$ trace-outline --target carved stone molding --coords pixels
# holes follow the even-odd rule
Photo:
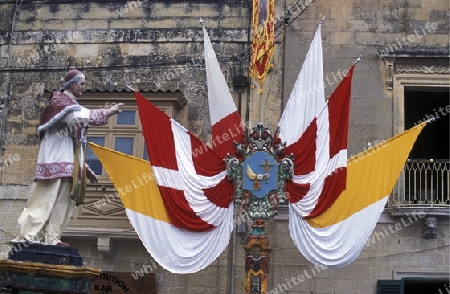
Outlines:
[[[450,73],[450,69],[448,66],[444,65],[434,65],[412,64],[395,64],[394,69],[395,69],[395,73],[418,74],[448,74]]]
[[[393,91],[395,75],[400,74],[423,75],[433,74],[442,75],[447,75],[450,73],[450,69],[448,65],[449,47],[443,48],[403,48],[394,50],[388,54],[384,54],[382,50],[378,51],[380,59],[384,61],[386,81],[386,88]]]

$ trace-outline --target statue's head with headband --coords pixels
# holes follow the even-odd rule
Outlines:
[[[69,89],[71,84],[73,83],[77,84],[79,81],[81,77],[85,77],[85,75],[81,72],[76,69],[71,69],[73,70],[68,71],[65,76],[64,79],[65,83],[64,85],[64,89]]]

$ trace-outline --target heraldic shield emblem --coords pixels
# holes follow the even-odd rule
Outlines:
[[[243,142],[235,142],[236,147],[238,152],[236,157],[229,155],[226,159],[228,177],[235,181],[235,190],[234,199],[235,203],[240,204],[252,219],[268,219],[277,213],[278,204],[285,204],[287,199],[285,189],[285,181],[292,178],[293,170],[293,160],[292,156],[284,156],[285,145],[271,135],[269,130],[259,122],[250,132]]]
[[[252,193],[256,198],[261,199],[271,193],[277,193],[277,171],[278,163],[267,153],[263,151],[256,151],[249,156],[242,164],[244,173],[243,190],[248,193]]]

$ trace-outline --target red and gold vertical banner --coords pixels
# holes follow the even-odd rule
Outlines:
[[[250,63],[250,73],[251,77],[258,80],[261,91],[267,73],[272,66],[271,62],[274,52],[274,20],[275,0],[253,0],[252,32],[252,55]]]

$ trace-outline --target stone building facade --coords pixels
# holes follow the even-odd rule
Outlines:
[[[203,19],[241,116],[251,125],[261,121],[274,132],[320,20],[324,15],[323,36],[325,85],[327,97],[357,57],[364,56],[354,73],[349,134],[349,156],[402,131],[421,119],[437,118],[436,127],[421,140],[411,156],[410,167],[416,170],[422,161],[441,184],[432,189],[416,186],[407,189],[405,172],[365,249],[353,264],[339,269],[316,270],[298,251],[289,236],[286,211],[266,224],[273,249],[270,267],[270,293],[322,294],[341,293],[377,293],[377,280],[402,281],[407,294],[424,286],[424,281],[440,283],[443,294],[448,289],[449,269],[449,140],[448,119],[450,115],[449,86],[449,3],[445,0],[416,1],[354,0],[276,1],[276,43],[272,69],[265,82],[262,93],[254,83],[236,83],[235,76],[247,76],[250,47],[251,1],[239,0],[205,1],[0,1],[0,241],[1,258],[6,258],[7,242],[17,234],[17,219],[26,201],[32,179],[38,147],[35,131],[42,110],[48,100],[49,91],[61,88],[61,78],[69,68],[77,68],[86,74],[88,86],[82,102],[92,107],[125,101],[128,110],[136,109],[126,85],[132,86],[203,140],[209,141],[210,126],[208,114],[206,80],[203,61],[203,38],[199,18]],[[90,185],[87,204],[77,208],[72,223],[63,237],[79,250],[88,266],[99,268],[110,274],[127,275],[129,283],[144,283],[154,277],[158,293],[244,293],[244,252],[242,242],[245,232],[234,233],[227,249],[213,264],[198,273],[186,275],[171,274],[155,263],[131,228],[118,199],[112,197],[113,190],[104,174],[99,185]],[[136,139],[135,155],[140,156],[142,143],[138,129],[125,131]],[[424,238],[424,233],[437,222],[437,230]],[[304,275],[304,281],[295,284],[292,279]],[[94,136],[111,130],[92,130]]]

